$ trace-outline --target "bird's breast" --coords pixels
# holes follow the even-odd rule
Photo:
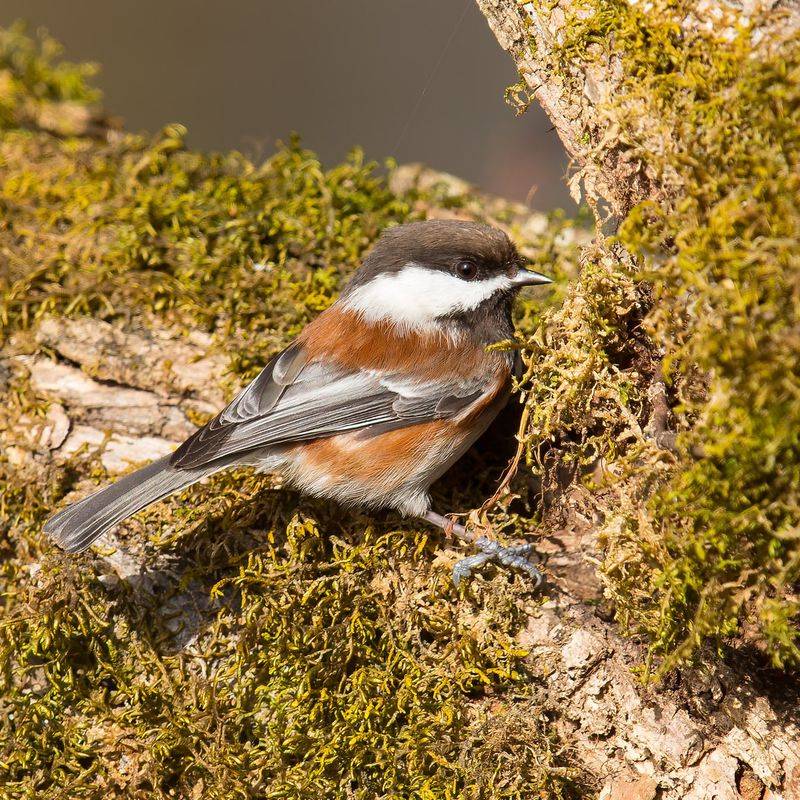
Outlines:
[[[487,353],[486,348],[466,335],[436,329],[425,331],[407,330],[390,322],[372,322],[364,320],[359,314],[334,305],[309,324],[298,337],[298,341],[313,358],[333,363],[346,370],[370,370],[395,374],[422,381],[448,379],[459,380],[491,375],[510,367],[510,361],[503,353]]]

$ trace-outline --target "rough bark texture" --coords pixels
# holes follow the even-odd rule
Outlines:
[[[591,566],[596,556],[591,525],[577,526],[548,541],[556,587],[554,596],[531,621],[522,640],[543,667],[546,688],[540,700],[554,717],[560,735],[570,746],[583,767],[597,778],[601,799],[619,800],[763,798],[793,800],[800,797],[800,717],[796,708],[800,694],[780,673],[760,672],[755,662],[744,658],[737,664],[722,664],[706,653],[703,668],[682,670],[664,684],[644,689],[635,669],[641,666],[642,652],[631,640],[622,637],[598,604],[601,593],[598,579]]]
[[[617,800],[744,798],[800,798],[800,723],[798,683],[784,673],[767,671],[743,655],[725,664],[705,653],[702,668],[681,671],[663,684],[646,690],[630,668],[641,664],[642,654],[631,640],[620,637],[602,606],[600,580],[592,567],[598,552],[591,521],[576,516],[568,531],[552,543],[551,565],[558,575],[556,595],[529,624],[526,642],[546,669],[548,689],[542,699],[581,765],[597,778],[602,798]],[[514,0],[476,0],[501,46],[513,58],[524,84],[549,115],[576,168],[571,185],[577,198],[580,183],[592,208],[608,209],[618,220],[642,200],[663,201],[673,191],[669,171],[658,177],[638,158],[635,149],[620,143],[605,105],[618,90],[624,77],[620,60],[613,57],[588,62],[567,76],[551,69],[553,53],[563,43],[565,18],[581,8],[579,2],[523,3]],[[703,2],[682,23],[688,27],[712,25],[722,29],[761,19],[752,37],[763,50],[777,47],[798,31],[798,4],[731,4]],[[652,119],[636,119],[635,100],[630,112],[642,138],[669,150],[666,132]]]

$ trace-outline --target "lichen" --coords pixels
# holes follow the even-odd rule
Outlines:
[[[365,517],[273,488],[267,479],[243,471],[221,475],[135,517],[118,536],[141,555],[146,574],[122,581],[98,553],[73,557],[57,553],[41,534],[41,523],[75,486],[107,479],[96,453],[79,454],[62,465],[38,453],[19,467],[7,451],[0,456],[0,603],[0,783],[7,798],[266,798],[351,797],[480,798],[577,797],[580,778],[529,698],[527,656],[515,637],[536,600],[523,579],[495,570],[456,590],[448,576],[455,554],[440,551],[441,539],[395,517]],[[48,99],[95,102],[83,69],[50,62],[17,28],[0,36],[0,65],[14,85],[0,136],[0,252],[0,317],[5,355],[38,351],[30,332],[44,314],[92,315],[120,326],[166,323],[173,332],[201,327],[229,357],[233,383],[241,383],[334,297],[347,274],[383,227],[423,214],[423,196],[412,190],[397,194],[358,152],[328,171],[294,139],[261,165],[235,153],[207,155],[187,150],[180,125],[146,138],[108,129],[101,135],[53,136],[18,109],[42,89]],[[3,375],[9,400],[0,411],[0,429],[47,407],[20,375]],[[475,475],[484,467],[472,462],[461,468],[460,479],[436,489],[443,508],[467,508],[481,501]],[[531,258],[568,268],[570,247],[559,242],[567,223],[559,219],[525,246]],[[516,312],[524,329],[536,324],[542,307],[528,300]],[[185,608],[195,608],[199,628],[185,631]]]
[[[662,671],[697,654],[703,642],[722,643],[737,633],[762,649],[777,667],[800,665],[800,547],[800,382],[798,330],[800,303],[800,48],[796,40],[783,41],[780,20],[759,44],[753,33],[765,21],[756,14],[706,25],[693,3],[673,0],[644,4],[587,1],[571,4],[548,68],[581,98],[584,72],[595,64],[613,63],[621,82],[595,112],[597,127],[586,130],[589,169],[603,169],[610,147],[658,187],[653,199],[630,208],[605,254],[590,258],[567,304],[577,312],[548,311],[540,338],[530,341],[529,353],[547,367],[534,375],[530,388],[529,460],[547,446],[553,464],[577,451],[583,460],[606,467],[597,490],[601,507],[604,493],[613,490],[600,532],[605,551],[604,574],[621,621],[647,636]],[[654,446],[640,433],[649,410],[643,400],[650,382],[665,378],[678,438],[677,457]],[[637,329],[655,367],[630,361]],[[620,245],[638,259],[635,271],[612,253]],[[631,326],[631,294],[642,279],[641,301]],[[598,285],[598,267],[607,263],[605,285]],[[613,305],[614,292],[628,299]]]

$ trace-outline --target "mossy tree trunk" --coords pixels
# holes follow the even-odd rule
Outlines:
[[[754,45],[749,54],[754,59],[773,60],[789,47],[800,29],[800,4],[793,0],[771,0],[742,3],[720,1],[659,4],[638,12],[636,3],[609,2],[597,5],[579,0],[561,0],[554,4],[508,0],[476,0],[500,46],[512,57],[520,75],[520,87],[530,99],[539,102],[552,121],[564,146],[574,160],[571,184],[577,199],[583,195],[590,203],[602,205],[621,221],[638,202],[664,200],[680,189],[672,171],[657,171],[648,156],[654,149],[666,153],[676,149],[681,132],[666,124],[667,119],[654,114],[646,99],[629,91],[631,79],[644,86],[650,85],[658,70],[678,71],[688,63],[679,61],[679,47],[661,53],[664,62],[650,61],[651,74],[626,75],[628,50],[638,49],[645,58],[653,59],[646,36],[649,27],[670,26],[676,38],[690,40],[696,33],[711,32],[722,38],[734,39],[738,31],[745,28]],[[573,21],[585,20],[590,37],[583,52],[568,52],[579,45]],[[635,137],[619,126],[618,114],[622,106],[636,132]],[[638,31],[628,26],[630,13],[637,15]],[[640,42],[623,40],[633,32],[642,35]]]
[[[582,764],[599,779],[602,798],[800,798],[800,684],[795,671],[769,670],[762,655],[785,667],[797,661],[797,550],[791,545],[780,554],[779,579],[763,594],[755,586],[773,567],[755,552],[761,536],[775,545],[797,533],[798,440],[772,423],[785,413],[797,424],[799,403],[780,388],[786,377],[797,388],[797,300],[800,290],[797,200],[798,140],[798,107],[800,4],[793,2],[633,2],[476,0],[499,44],[513,58],[521,79],[507,94],[521,109],[534,100],[544,107],[573,162],[570,186],[575,198],[587,201],[596,216],[598,241],[584,252],[583,269],[563,312],[549,317],[550,340],[530,347],[543,363],[529,385],[528,454],[541,454],[544,445],[553,464],[580,451],[562,436],[565,427],[578,439],[616,438],[622,447],[596,447],[587,460],[600,477],[592,492],[580,487],[557,493],[549,518],[564,523],[560,593],[530,625],[532,646],[556,655],[546,704]],[[632,425],[619,425],[601,398],[609,387],[622,414],[629,414],[617,380],[599,381],[593,348],[580,350],[595,375],[537,390],[535,382],[572,369],[584,308],[616,284],[635,298],[599,316],[607,330],[601,368],[628,377],[624,395],[639,395]],[[630,640],[620,639],[603,606],[587,604],[605,592],[623,626],[651,638],[649,650],[665,675],[692,655],[696,666],[675,670],[662,683],[646,688],[629,671],[640,656]],[[730,493],[755,495],[759,479],[787,515],[746,531],[731,520],[744,511]],[[549,419],[580,396],[581,379],[597,419],[570,420],[547,441]],[[789,238],[783,246],[751,259],[765,245],[759,234],[778,225]],[[623,340],[643,331],[632,371],[630,353],[614,346],[610,329]],[[720,354],[720,334],[736,342],[739,330],[750,331],[757,345],[731,345],[732,356]],[[770,452],[782,452],[778,462],[756,478],[747,451],[766,464]],[[748,221],[736,211],[721,220],[720,207],[758,206]],[[768,607],[789,624],[772,640]],[[775,387],[771,399],[753,403],[759,383]],[[769,331],[758,320],[766,313],[781,322]],[[707,636],[725,644],[723,659],[708,645]],[[747,291],[764,292],[759,299],[736,303]],[[742,412],[748,421],[737,429],[730,420]],[[734,430],[741,443],[719,446]],[[688,591],[685,584],[701,571],[704,577]],[[600,571],[585,570],[587,553]],[[758,99],[773,93],[777,108]],[[725,544],[711,540],[716,526]]]

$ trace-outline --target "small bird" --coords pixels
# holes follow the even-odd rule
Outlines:
[[[478,536],[432,510],[428,490],[478,439],[508,400],[519,357],[514,351],[488,349],[513,335],[511,305],[521,287],[552,283],[551,279],[527,268],[506,233],[488,225],[456,220],[436,220],[399,225],[384,232],[336,301],[322,313],[215,417],[187,439],[176,450],[54,515],[43,528],[67,553],[84,551],[102,534],[141,509],[225,468],[248,465],[262,472],[277,473],[303,493],[332,499],[348,506],[394,509],[404,516],[418,517],[476,546],[479,552],[459,562],[452,573],[456,583],[490,559],[525,571],[538,583],[542,575],[526,557],[532,546],[505,547],[485,536]]]

